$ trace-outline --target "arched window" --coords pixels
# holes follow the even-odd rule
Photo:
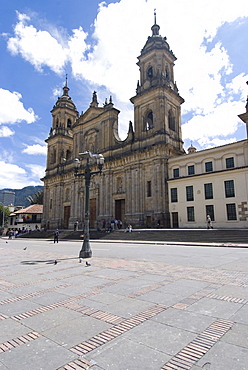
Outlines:
[[[174,131],[176,130],[175,119],[175,117],[171,109],[170,109],[168,113],[168,121],[169,129],[173,130]]]
[[[52,148],[51,153],[50,159],[50,163],[52,164],[56,163],[56,149],[54,148]]]
[[[147,76],[150,78],[154,77],[153,76],[153,67],[149,67],[147,72]]]
[[[145,119],[144,126],[145,131],[148,131],[154,127],[153,122],[153,114],[151,110],[147,115]]]
[[[71,158],[71,154],[70,150],[67,150],[66,153],[66,160],[72,159]]]
[[[70,128],[71,128],[72,122],[71,124],[71,119],[68,119],[67,122],[67,127]]]

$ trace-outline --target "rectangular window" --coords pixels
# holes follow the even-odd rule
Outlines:
[[[151,181],[147,181],[147,197],[151,197]]]
[[[52,209],[52,199],[50,199],[50,209]]]
[[[195,220],[194,209],[193,205],[192,207],[187,207],[187,218],[188,222],[194,222]]]
[[[228,180],[230,181],[226,181],[224,182],[225,188],[225,194],[226,198],[233,197],[235,197],[234,182],[233,180]]]
[[[195,170],[194,165],[190,165],[189,167],[188,165],[188,175],[192,175],[195,174]]]
[[[178,199],[177,188],[171,188],[171,202],[178,202]]]
[[[233,168],[234,166],[234,157],[229,157],[231,158],[226,158],[226,168]]]
[[[205,172],[212,172],[213,171],[213,167],[212,162],[206,162],[205,165]]]
[[[205,199],[213,199],[213,190],[212,183],[206,183],[208,184],[204,184]]]
[[[227,214],[227,219],[230,220],[237,220],[236,210],[236,206],[235,203],[231,203],[233,204],[226,204]]]
[[[173,176],[174,178],[178,178],[179,176],[179,168],[175,168],[174,170],[173,168]]]
[[[189,201],[194,201],[193,186],[186,186],[186,200]]]
[[[212,205],[206,205],[206,218],[208,214],[213,222],[214,220],[215,222],[214,210],[214,206]]]

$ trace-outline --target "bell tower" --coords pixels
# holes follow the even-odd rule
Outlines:
[[[180,95],[174,78],[174,63],[176,59],[165,37],[159,35],[160,28],[156,21],[156,12],[154,12],[154,24],[151,28],[153,36],[149,36],[145,45],[142,50],[137,62],[140,72],[140,79],[137,84],[136,95],[130,99],[134,106],[135,136],[136,140],[145,140],[152,137],[154,142],[150,141],[151,145],[162,141],[170,145],[174,148],[176,153],[183,152],[183,144],[181,132],[181,105],[184,101]]]
[[[51,111],[52,115],[52,127],[51,127],[48,139],[46,141],[48,144],[47,167],[47,171],[54,168],[59,166],[65,162],[71,159],[73,147],[73,141],[72,128],[78,116],[78,112],[74,103],[69,95],[69,89],[67,85],[67,76],[66,78],[66,82],[63,88],[63,93],[61,97],[59,97],[56,103]]]

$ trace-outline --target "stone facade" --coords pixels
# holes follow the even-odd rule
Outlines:
[[[152,36],[149,37],[138,58],[138,64],[140,71],[140,79],[138,83],[135,96],[131,98],[134,108],[134,123],[130,122],[126,140],[120,140],[118,133],[118,117],[119,111],[115,108],[111,98],[105,102],[104,107],[99,107],[96,92],[94,92],[89,108],[80,115],[69,94],[67,83],[63,89],[63,95],[59,97],[52,111],[52,125],[49,136],[46,141],[48,145],[47,166],[44,180],[44,205],[43,224],[51,228],[72,228],[77,219],[80,227],[84,221],[84,197],[85,189],[83,177],[75,177],[74,168],[74,160],[81,153],[87,151],[94,153],[100,153],[106,158],[102,173],[92,176],[90,192],[90,226],[95,227],[105,220],[120,219],[124,226],[129,223],[134,227],[154,227],[159,220],[161,227],[170,227],[170,222],[167,184],[168,172],[168,158],[180,155],[184,153],[181,131],[181,112],[180,107],[184,100],[180,97],[174,78],[174,63],[176,59],[165,38],[159,35],[159,27],[156,22],[152,27]],[[97,170],[96,164],[92,163],[92,171]],[[82,172],[84,164],[82,160]]]

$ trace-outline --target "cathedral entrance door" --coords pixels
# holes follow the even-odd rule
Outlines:
[[[64,216],[63,227],[66,229],[68,229],[69,224],[70,212],[70,206],[64,206]]]
[[[115,200],[115,219],[117,220],[121,220],[123,224],[125,221],[125,199],[118,199],[120,200]]]
[[[96,215],[96,198],[92,198],[91,200],[90,198],[90,209],[89,220],[90,228],[94,228],[95,227]]]
[[[175,228],[179,228],[178,216],[178,212],[172,212],[172,227]]]
[[[152,224],[152,217],[150,216],[146,216],[146,226],[147,228],[151,228]]]

